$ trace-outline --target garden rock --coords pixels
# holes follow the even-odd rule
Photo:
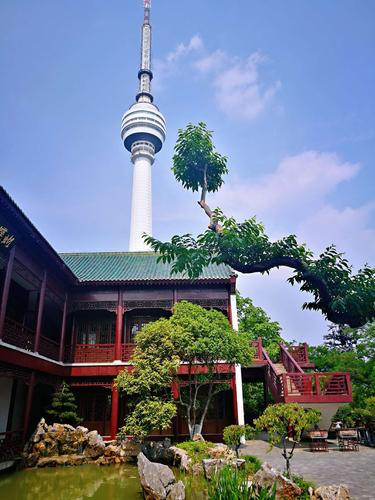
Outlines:
[[[153,463],[141,452],[138,456],[138,470],[144,494],[146,500],[173,500],[183,500],[185,497],[184,485],[180,482],[176,483],[175,477],[172,471],[168,466],[158,463]]]
[[[198,433],[196,434],[194,434],[192,438],[192,441],[196,442],[197,441],[205,441],[202,435],[203,434]]]
[[[169,465],[173,465],[178,467],[186,472],[188,472],[189,471],[191,459],[189,457],[186,451],[180,448],[173,446],[169,448],[170,453],[173,454],[173,460],[171,464]]]
[[[298,498],[302,491],[300,487],[292,481],[284,476],[278,471],[271,466],[271,465],[267,463],[263,463],[261,469],[254,475],[253,479],[253,483],[258,486],[266,488],[271,489],[276,481],[276,499],[281,499],[285,500]]]
[[[210,480],[214,475],[226,465],[226,461],[223,459],[203,459],[202,462],[204,474],[206,478],[206,479]]]
[[[319,500],[348,500],[350,499],[348,486],[341,484],[342,485],[321,486],[315,490],[315,496],[311,497]]]
[[[103,439],[98,433],[97,431],[92,431],[88,433],[87,432],[88,443],[84,451],[84,455],[89,457],[92,458],[97,458],[103,454],[105,449],[105,445]]]

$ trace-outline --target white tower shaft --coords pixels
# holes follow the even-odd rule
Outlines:
[[[136,97],[136,101],[123,116],[121,128],[121,135],[125,148],[132,153],[133,173],[132,200],[129,251],[149,251],[150,249],[145,243],[143,238],[145,234],[152,235],[152,167],[155,155],[162,147],[166,134],[166,126],[164,117],[153,103],[153,97],[151,93],[151,81],[153,77],[151,67],[151,35],[150,14],[151,0],[144,0],[144,20],[142,28],[140,69],[138,73],[139,85],[139,91]]]
[[[133,143],[132,148],[133,178],[131,216],[131,221],[129,247],[129,251],[150,251],[143,239],[144,234],[152,235],[152,166],[154,159],[154,148],[151,143],[143,141]]]

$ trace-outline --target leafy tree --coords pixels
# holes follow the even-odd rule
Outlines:
[[[58,423],[64,423],[68,424],[75,425],[79,424],[82,420],[77,413],[78,405],[77,407],[75,396],[71,391],[69,386],[64,380],[60,387],[53,395],[50,409],[48,409],[46,413],[50,416],[52,421]]]
[[[239,324],[239,331],[247,335],[252,340],[256,340],[261,336],[263,345],[272,359],[276,359],[279,355],[280,350],[279,347],[280,343],[285,343],[285,341],[280,334],[281,330],[281,327],[278,322],[272,321],[263,309],[254,305],[251,299],[243,297],[237,291],[237,305]]]
[[[363,407],[365,399],[370,397],[375,396],[375,324],[370,324],[365,327],[356,330],[353,334],[356,340],[356,343],[352,350],[343,352],[335,348],[324,345],[313,347],[309,347],[309,360],[314,363],[317,371],[324,372],[331,372],[338,371],[350,373],[351,381],[353,392],[353,408],[359,408]]]
[[[292,458],[296,444],[300,442],[303,431],[312,427],[319,422],[320,416],[320,412],[317,410],[303,408],[296,403],[279,404],[281,403],[268,406],[262,415],[254,421],[255,427],[258,431],[266,430],[268,434],[268,440],[271,446],[275,444],[282,443],[282,455],[286,462],[286,473],[290,477],[290,461]],[[290,450],[287,449],[287,442],[291,442],[292,446]]]
[[[176,414],[176,407],[171,396],[171,385],[176,375],[180,360],[175,353],[175,346],[182,334],[181,330],[173,327],[169,320],[163,318],[157,321],[149,323],[138,332],[135,341],[135,349],[131,359],[134,366],[133,371],[122,370],[116,378],[115,383],[118,389],[126,391],[128,396],[132,396],[131,412],[125,420],[125,425],[120,430],[120,436],[130,434],[135,436],[137,440],[142,441],[154,429],[160,427],[164,429],[169,427],[172,419]]]
[[[203,122],[197,125],[189,124],[184,130],[180,128],[173,158],[173,171],[177,180],[187,189],[195,191],[201,190],[201,196],[198,203],[210,219],[209,229],[195,238],[190,234],[172,236],[171,242],[162,242],[150,236],[145,236],[145,241],[157,252],[161,253],[160,259],[165,262],[172,262],[173,272],[185,272],[191,277],[197,277],[205,266],[211,263],[225,263],[241,273],[268,273],[271,269],[283,266],[292,269],[293,273],[288,280],[291,284],[298,284],[301,290],[309,292],[313,295],[313,300],[304,304],[304,308],[321,311],[327,319],[336,324],[346,324],[352,327],[358,327],[375,318],[375,270],[366,265],[355,275],[343,254],[338,252],[334,245],[327,248],[318,258],[314,258],[313,253],[303,244],[299,244],[295,235],[290,235],[276,241],[271,241],[267,235],[264,226],[253,217],[240,223],[233,218],[227,217],[218,209],[212,210],[206,202],[207,193],[217,191],[223,183],[223,176],[227,171],[227,158],[216,152],[212,139],[212,133]]]
[[[234,447],[236,454],[237,458],[239,458],[239,449],[241,445],[241,441],[243,437],[246,439],[252,439],[255,433],[254,429],[248,425],[232,425],[225,427],[223,434],[223,440],[226,445]]]
[[[354,350],[359,340],[358,336],[357,329],[350,328],[343,325],[335,325],[333,324],[329,326],[329,332],[324,336],[324,345],[331,349],[334,348],[341,352],[350,351]]]
[[[166,426],[170,414],[169,422],[176,412],[176,407],[172,405],[171,390],[172,382],[179,387],[178,399],[174,402],[182,408],[187,420],[190,436],[201,431],[209,406],[216,394],[228,388],[230,373],[222,373],[222,361],[233,367],[238,363],[246,365],[251,363],[253,353],[247,337],[232,330],[226,317],[216,310],[207,310],[186,301],[181,301],[174,306],[173,315],[168,319],[162,319],[148,324],[137,334],[135,350],[131,360],[134,365],[134,371],[122,371],[116,379],[116,386],[134,396],[137,402],[133,412],[126,421],[124,432],[143,436],[150,432],[150,425]],[[158,401],[162,409],[160,421],[156,420],[155,401]],[[184,363],[185,376],[177,373],[180,362]],[[144,430],[140,434],[140,425]]]

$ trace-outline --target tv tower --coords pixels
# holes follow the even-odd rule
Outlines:
[[[121,128],[121,137],[127,150],[131,152],[131,160],[133,164],[133,179],[129,251],[149,251],[149,248],[142,239],[143,232],[152,236],[152,175],[151,168],[155,158],[155,154],[161,150],[166,134],[166,124],[165,119],[153,102],[153,97],[151,91],[151,82],[153,75],[151,68],[151,29],[150,20],[151,0],[144,0],[144,19],[141,34],[141,60],[138,74],[139,84],[139,90],[136,96],[136,101],[123,116]]]

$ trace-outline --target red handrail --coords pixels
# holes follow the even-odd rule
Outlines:
[[[304,371],[300,366],[298,363],[288,351],[285,345],[281,344],[280,343],[280,348],[281,360],[288,373],[290,372],[293,373],[304,373]]]

